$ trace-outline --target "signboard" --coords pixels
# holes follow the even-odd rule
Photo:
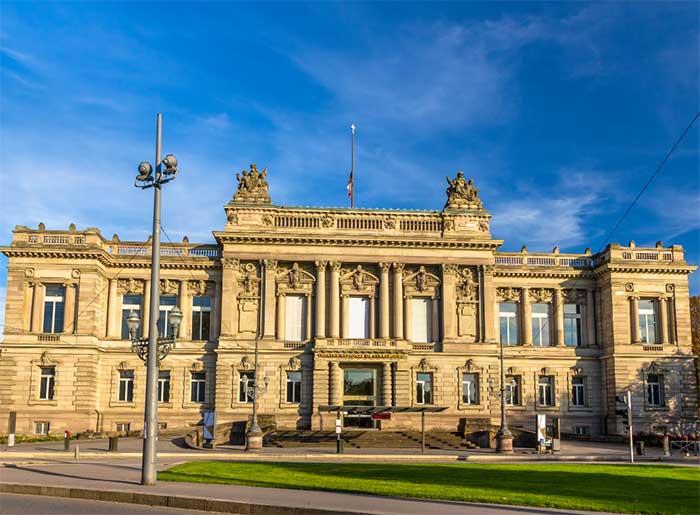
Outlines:
[[[7,447],[13,447],[15,443],[16,419],[16,412],[14,411],[9,412],[8,427],[8,436]]]
[[[216,416],[215,411],[205,411],[203,414],[203,440],[214,440],[215,427],[216,423]]]
[[[335,431],[335,432],[339,434],[342,433],[342,429],[341,426],[336,426]]]
[[[373,413],[371,416],[372,420],[387,420],[391,419],[391,415],[390,411],[385,413]]]
[[[538,442],[542,442],[547,440],[546,431],[546,415],[542,414],[537,414],[536,427],[536,438]]]

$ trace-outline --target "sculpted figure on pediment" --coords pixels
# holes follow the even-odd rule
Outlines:
[[[269,185],[266,179],[268,171],[266,167],[262,172],[259,172],[255,164],[251,164],[249,172],[245,170],[235,176],[238,181],[238,188],[234,196],[234,202],[259,203],[269,204],[271,201],[268,191]]]
[[[474,185],[472,179],[466,180],[464,177],[464,173],[460,171],[454,180],[446,177],[449,186],[446,190],[447,198],[446,208],[469,209],[481,209],[482,203],[478,196],[478,190]]]

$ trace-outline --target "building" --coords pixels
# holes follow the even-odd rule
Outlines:
[[[427,426],[455,430],[464,422],[499,423],[499,342],[504,343],[508,423],[532,429],[537,412],[559,417],[562,431],[581,435],[618,434],[624,431],[614,397],[632,390],[636,431],[687,431],[696,420],[697,393],[691,345],[687,275],[697,268],[686,264],[681,246],[642,248],[612,244],[599,254],[529,253],[498,252],[503,241],[491,237],[489,212],[484,209],[476,188],[460,174],[448,184],[446,205],[442,211],[283,207],[271,204],[265,172],[252,167],[241,176],[233,200],[225,206],[225,228],[213,233],[217,245],[166,242],[162,249],[160,328],[167,333],[166,313],[177,304],[184,314],[180,340],[159,368],[159,421],[171,429],[198,423],[204,411],[215,410],[219,422],[247,420],[253,408],[246,387],[257,379],[268,388],[260,400],[260,414],[274,415],[278,427],[319,429],[325,424],[319,405],[445,406],[446,411],[429,416]],[[98,229],[47,230],[42,223],[38,229],[16,226],[11,245],[0,249],[9,258],[5,337],[0,349],[0,432],[7,429],[7,412],[17,411],[17,433],[142,429],[146,368],[132,351],[124,318],[132,311],[149,321],[150,242],[127,242],[104,238]],[[346,416],[346,426],[392,429],[418,426],[417,413],[398,413],[380,422],[364,416]],[[253,370],[255,333],[260,321],[260,369]],[[335,415],[326,415],[325,429],[331,429]]]

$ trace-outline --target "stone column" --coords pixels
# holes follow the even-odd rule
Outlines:
[[[565,344],[564,333],[564,303],[563,294],[561,288],[558,287],[554,289],[554,302],[553,306],[554,310],[555,326],[555,345],[562,346]]]
[[[448,264],[442,264],[442,332],[444,341],[454,340],[457,338],[456,293],[456,277],[457,269],[456,265]]]
[[[286,315],[285,311],[286,297],[284,294],[278,294],[277,297],[277,305],[276,328],[276,336],[278,340],[283,341],[286,336]]]
[[[670,337],[670,342],[677,345],[678,343],[676,327],[676,312],[675,297],[671,296],[667,298],[667,304],[669,308]]]
[[[21,327],[23,331],[27,332],[31,331],[32,309],[32,305],[34,293],[34,288],[32,283],[28,281],[23,281],[23,301],[22,310]]]
[[[639,314],[638,305],[639,297],[630,297],[630,301],[631,305],[630,308],[632,321],[631,328],[631,343],[641,343],[641,332],[639,318]]]
[[[587,297],[585,313],[586,317],[586,344],[590,347],[596,346],[595,321],[595,314],[594,293],[593,289],[587,289],[586,292]]]
[[[404,330],[403,296],[402,273],[405,265],[401,263],[394,263],[393,291],[394,305],[394,338],[399,340],[404,338]]]
[[[380,326],[379,337],[385,339],[390,338],[390,308],[389,285],[389,273],[390,263],[379,263],[381,273],[380,276]]]
[[[336,338],[340,338],[339,311],[339,274],[342,263],[334,262],[330,264],[331,268],[330,279],[330,337]]]
[[[329,405],[342,405],[342,371],[340,368],[339,363],[334,361],[335,362],[330,362],[329,395]]]
[[[393,406],[392,397],[392,367],[391,362],[383,362],[382,389],[382,404],[385,406]]]
[[[349,298],[347,295],[341,294],[340,312],[340,316],[341,338],[349,338]]]
[[[659,331],[660,335],[662,344],[667,344],[669,340],[668,339],[669,330],[668,321],[668,314],[667,301],[666,297],[662,296],[658,298],[659,314],[660,312]]]
[[[149,334],[150,321],[150,307],[151,287],[151,283],[150,279],[144,281],[144,290],[143,301],[142,314],[143,312],[141,327],[142,338],[148,338]],[[156,318],[159,314],[155,314]]]
[[[179,331],[180,339],[191,340],[192,336],[191,331],[191,314],[192,302],[189,293],[188,284],[188,280],[181,280],[179,286],[178,302],[179,306],[178,306],[183,315]]]
[[[369,297],[369,338],[376,338],[376,303],[375,296],[373,295]]]
[[[497,328],[498,318],[496,307],[495,290],[493,283],[493,271],[494,265],[484,265],[482,268],[482,282],[479,293],[480,293],[481,307],[483,310],[483,324],[480,329],[481,339],[484,342],[496,341],[496,338],[499,333]]]
[[[523,332],[521,339],[522,344],[526,346],[532,346],[532,321],[531,306],[529,296],[529,287],[523,287],[521,293],[522,332]]]
[[[277,261],[269,259],[264,261],[264,274],[263,278],[264,282],[264,326],[263,339],[275,339],[275,301],[277,300],[276,293],[276,283],[275,278],[277,266]]]
[[[312,305],[311,307],[312,302],[311,301],[312,297],[310,293],[307,293],[305,297],[306,305],[306,311],[305,332],[303,336],[306,341],[312,339],[312,318],[311,311]]]
[[[326,334],[326,271],[327,261],[316,261],[316,286],[315,319],[315,334],[316,338],[325,338]]]
[[[76,322],[75,318],[76,304],[76,284],[72,283],[67,283],[63,285],[65,289],[64,319],[64,323],[62,332],[68,334],[73,334],[75,331]]]
[[[36,282],[33,285],[33,301],[32,308],[31,331],[35,333],[41,333],[43,329],[42,325],[43,321],[43,308],[45,292],[45,288],[43,284]]]
[[[214,282],[213,295],[211,301],[210,330],[210,340],[215,341],[220,336],[222,323],[221,321],[222,307],[222,286],[221,281]],[[190,310],[191,308],[191,302],[190,304]],[[191,319],[191,313],[190,315],[190,321]]]
[[[403,316],[404,326],[403,335],[406,340],[412,341],[412,325],[411,327],[412,319],[412,309],[410,299],[409,297],[404,297],[404,303]]]
[[[238,302],[237,295],[238,291],[237,272],[239,261],[231,258],[223,258],[220,288],[221,293],[220,304],[220,334],[227,337],[238,333]]]
[[[108,296],[107,327],[106,334],[107,338],[120,338],[121,334],[120,333],[119,321],[120,321],[118,305],[118,279],[110,279],[109,282]]]

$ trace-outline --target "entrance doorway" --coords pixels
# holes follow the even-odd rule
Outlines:
[[[376,406],[377,384],[377,370],[372,368],[344,368],[344,389],[343,406]],[[369,428],[374,428],[376,424],[369,414],[349,414],[345,416],[344,424],[346,427]]]

